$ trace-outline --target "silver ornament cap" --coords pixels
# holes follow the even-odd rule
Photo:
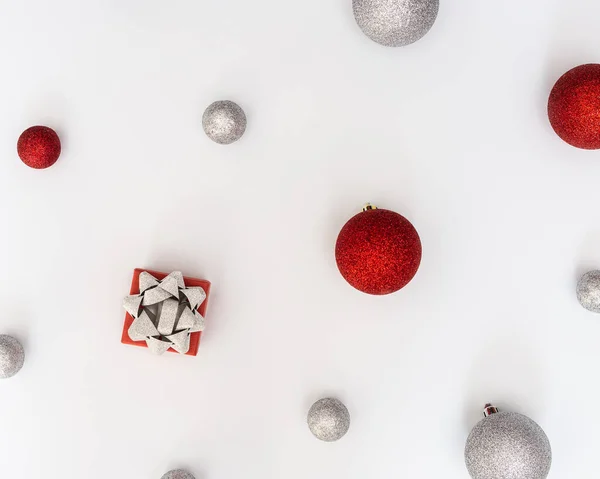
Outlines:
[[[342,438],[348,431],[350,424],[350,416],[348,410],[344,404],[338,400],[333,398],[323,398],[313,404],[308,413],[307,421],[310,430],[315,437],[323,441],[330,442],[336,441]]]
[[[4,335],[0,335],[0,378],[10,378],[20,371],[24,363],[25,354],[24,349],[20,342],[12,336]]]
[[[356,22],[363,32],[372,40],[385,46],[396,47],[404,46],[414,43],[425,35],[432,27],[437,17],[439,8],[439,0],[353,0],[353,9]]]
[[[576,290],[577,298],[582,307],[592,312],[600,313],[600,271],[595,270],[585,273],[578,281]]]
[[[164,474],[161,479],[195,479],[193,475],[190,473],[182,469],[178,469],[176,470],[172,470]]]
[[[490,405],[486,405],[485,416],[472,430],[467,439],[465,450],[465,460],[468,471],[473,479],[545,479],[549,472],[552,460],[551,446],[546,435],[539,425],[526,416],[512,412],[502,412]]]
[[[230,144],[240,139],[243,135],[246,129],[247,121],[245,113],[240,106],[231,101],[216,101],[210,105],[204,112],[202,122],[203,128],[206,134],[209,138],[217,143],[225,145]]]

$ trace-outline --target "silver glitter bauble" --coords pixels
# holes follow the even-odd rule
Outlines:
[[[552,459],[551,447],[547,436],[537,423],[523,415],[511,412],[499,412],[492,406],[488,405],[485,410],[488,415],[475,426],[469,435],[465,449],[465,460],[468,471],[473,479],[545,479],[549,472]]]
[[[586,309],[596,313],[600,313],[600,271],[591,271],[584,274],[580,279],[577,284],[576,292],[579,303]]]
[[[195,479],[193,475],[190,473],[182,469],[178,469],[176,470],[172,470],[163,475],[161,479]]]
[[[218,101],[211,104],[204,112],[202,122],[205,133],[211,139],[217,143],[226,145],[234,142],[241,138],[246,129],[247,121],[244,111],[236,103],[229,101]]]
[[[12,336],[4,335],[0,335],[0,378],[10,378],[20,371],[24,363],[24,359],[25,355],[23,347],[19,341]]]
[[[439,0],[353,0],[353,9],[355,18],[359,26],[366,35],[374,41],[385,46],[396,47],[404,46],[414,43],[425,35],[432,27],[436,19],[439,8]]]
[[[348,431],[350,424],[350,415],[345,405],[338,400],[333,398],[324,398],[314,403],[308,413],[307,421],[309,428],[315,437],[323,441],[331,442],[336,441],[343,437]]]

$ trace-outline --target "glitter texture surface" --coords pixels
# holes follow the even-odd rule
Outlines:
[[[350,415],[345,405],[338,400],[333,398],[324,398],[314,403],[308,413],[307,421],[310,430],[314,436],[323,441],[330,442],[336,441],[343,437],[348,431],[350,424]]]
[[[195,479],[195,477],[190,473],[182,469],[178,469],[176,470],[172,470],[164,474],[161,479]]]
[[[577,284],[576,291],[578,301],[584,308],[592,312],[600,313],[600,271],[595,270],[585,273],[580,279]]]
[[[34,126],[24,131],[19,138],[17,145],[17,152],[22,161],[28,166],[35,169],[44,169],[53,165],[59,158],[61,151],[61,143],[59,138],[55,131],[50,128],[43,126]]]
[[[4,335],[0,335],[0,378],[10,378],[20,371],[24,363],[25,354],[24,349],[20,342],[12,336]]]
[[[338,237],[335,250],[336,260],[340,272],[350,285],[363,292],[375,295],[390,294],[404,287],[415,276],[420,264],[422,253],[421,241],[417,232],[413,226],[406,218],[392,211],[381,209],[375,209],[362,212],[350,219],[342,229]]]
[[[365,34],[374,41],[385,46],[396,47],[412,44],[424,36],[431,28],[436,20],[439,8],[439,0],[353,0],[353,9],[356,22]]]
[[[205,110],[202,121],[203,127],[206,134],[209,138],[217,143],[225,145],[230,144],[240,139],[245,132],[247,121],[246,116],[242,108],[235,103],[230,101],[218,101],[213,103]]]
[[[555,84],[550,95],[548,105],[548,114],[551,125],[559,137],[571,145],[583,149],[600,149],[600,64],[585,64],[577,67],[564,74]]]
[[[465,459],[467,468],[472,479],[545,479],[549,472],[552,458],[550,443],[545,433],[534,421],[523,415],[511,412],[499,412],[483,419],[475,426],[468,437],[465,449]]]

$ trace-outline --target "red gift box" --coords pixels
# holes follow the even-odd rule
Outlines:
[[[197,310],[204,318],[206,312],[209,296],[211,284],[209,281],[184,276],[184,282],[187,287],[199,287],[203,288],[206,294],[205,300],[198,306]],[[130,295],[135,295],[140,293],[139,286],[139,277],[141,272],[145,271],[153,276],[159,281],[165,278],[169,274],[145,269],[135,269],[132,280]],[[125,318],[121,341],[124,344],[138,346],[147,348],[146,341],[134,341],[128,336],[128,331],[134,320],[134,318],[127,312]],[[190,338],[190,347],[186,355],[196,356],[198,352],[202,331],[191,333]],[[169,347],[168,351],[173,352],[178,352]]]

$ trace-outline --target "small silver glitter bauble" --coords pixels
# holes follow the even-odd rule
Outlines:
[[[245,132],[247,121],[244,111],[236,103],[229,101],[218,101],[211,104],[204,112],[202,122],[205,133],[211,139],[217,143],[226,145],[234,142],[240,139]]]
[[[580,279],[577,284],[576,292],[579,303],[586,309],[596,313],[600,313],[600,271],[591,271],[584,274]]]
[[[436,19],[439,8],[439,0],[353,0],[353,9],[355,18],[362,31],[372,40],[385,46],[396,47],[404,46],[414,43],[425,35],[432,27]]]
[[[10,378],[20,371],[24,363],[24,359],[25,355],[23,347],[19,341],[12,336],[4,335],[0,335],[0,378]]]
[[[350,424],[350,416],[348,411],[344,404],[338,400],[333,398],[324,398],[314,403],[308,413],[307,420],[309,428],[315,437],[323,441],[331,442],[336,441],[343,437],[348,431]]]
[[[195,479],[193,475],[190,473],[182,469],[178,469],[176,470],[172,470],[164,474],[161,479]]]
[[[465,460],[468,471],[473,479],[545,479],[549,472],[552,459],[551,447],[547,436],[537,423],[523,415],[511,412],[495,412],[481,420],[473,429],[468,437],[465,449]]]

